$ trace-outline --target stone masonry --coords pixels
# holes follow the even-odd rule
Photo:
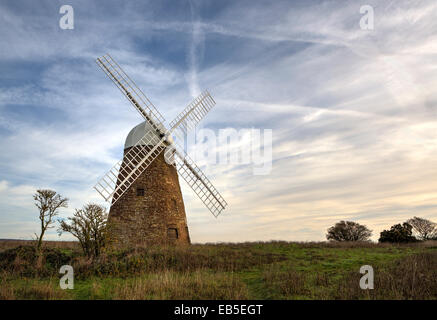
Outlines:
[[[115,204],[111,206],[108,220],[114,227],[113,231],[115,241],[121,245],[128,246],[134,245],[165,244],[175,245],[178,244],[190,244],[190,240],[183,200],[176,169],[173,165],[167,164],[164,158],[164,152],[161,153],[134,182]],[[127,148],[124,152],[125,155],[131,148]]]

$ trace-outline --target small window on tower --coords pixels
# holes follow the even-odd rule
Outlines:
[[[169,239],[174,240],[178,239],[178,232],[177,228],[168,228],[167,234]]]
[[[145,192],[143,188],[137,188],[137,196],[144,196],[145,194]]]

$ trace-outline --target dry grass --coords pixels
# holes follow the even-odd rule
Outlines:
[[[56,300],[69,298],[66,292],[55,285],[60,280],[56,279],[41,281],[38,279],[22,279],[19,284],[15,281],[11,281],[4,273],[0,280],[0,300]]]
[[[263,279],[269,287],[273,288],[279,291],[283,296],[287,296],[304,295],[308,292],[305,285],[307,278],[304,273],[299,273],[292,269],[285,270],[281,270],[279,266],[276,265],[271,267],[263,273]]]
[[[157,274],[151,274],[144,278],[140,277],[117,286],[114,291],[113,298],[126,300],[151,299],[176,299],[183,300],[187,299],[200,300],[209,300],[218,299],[230,300],[248,299],[248,293],[246,285],[233,275],[220,273],[216,274],[205,271],[201,271],[192,273],[181,273],[169,271],[165,271]]]
[[[79,243],[75,241],[44,241],[43,243],[43,247],[50,248],[65,249],[69,249],[76,250],[80,248]],[[5,250],[15,248],[21,245],[30,246],[35,246],[36,242],[33,240],[6,240],[2,239],[4,240],[0,240],[0,252],[5,251]]]
[[[219,245],[215,246],[206,246],[176,247],[160,247],[138,248],[104,254],[96,260],[92,261],[82,257],[75,258],[72,262],[73,267],[81,277],[112,275],[118,277],[137,275],[145,273],[154,273],[166,270],[182,272],[190,272],[207,269],[219,272],[234,272],[279,261],[282,261],[286,259],[283,254],[266,252],[261,250],[247,250],[243,247],[232,247]]]
[[[379,268],[375,268],[374,273],[375,273],[374,284],[375,289],[371,290],[361,290],[358,285],[361,275],[354,273],[349,273],[339,285],[335,299],[382,299],[397,300],[412,299],[416,300],[433,299],[437,299],[437,252],[432,252],[422,253],[409,256],[385,269]]]

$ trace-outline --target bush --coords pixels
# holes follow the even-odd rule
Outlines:
[[[70,264],[73,258],[74,257],[59,249],[51,248],[43,248],[41,252],[33,246],[20,246],[15,248],[6,250],[0,253],[0,270],[9,272],[24,276],[42,276],[57,275],[61,266],[66,264]]]
[[[89,257],[98,257],[109,240],[109,226],[107,222],[108,215],[105,208],[99,205],[90,203],[84,206],[83,209],[76,209],[73,217],[69,217],[68,219],[70,223],[64,220],[60,221],[59,235],[63,232],[68,232],[78,239],[82,248],[84,253]]]
[[[390,230],[385,230],[380,233],[380,237],[379,242],[402,243],[415,242],[418,240],[412,235],[412,231],[413,227],[410,224],[406,223],[401,224],[397,224],[393,226],[392,226]]]

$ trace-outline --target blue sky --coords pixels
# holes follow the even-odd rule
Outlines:
[[[269,175],[254,177],[252,167],[227,164],[208,165],[204,170],[229,203],[229,208],[216,220],[181,181],[192,240],[196,242],[272,240],[323,240],[327,228],[342,218],[369,225],[376,239],[381,230],[415,215],[437,221],[437,119],[437,4],[433,1],[168,1],[3,1],[0,5],[0,229],[0,238],[29,238],[38,231],[37,212],[31,196],[37,188],[51,188],[70,198],[70,207],[61,213],[64,218],[89,201],[105,204],[91,187],[121,156],[125,136],[142,119],[95,64],[94,59],[108,52],[114,57],[170,122],[201,90],[208,88],[218,103],[201,125],[216,131],[225,127],[273,129],[273,168]],[[74,30],[59,29],[59,8],[65,4],[73,5],[75,17]],[[375,9],[375,29],[360,30],[360,6],[370,4]],[[53,229],[48,238],[59,239]]]

